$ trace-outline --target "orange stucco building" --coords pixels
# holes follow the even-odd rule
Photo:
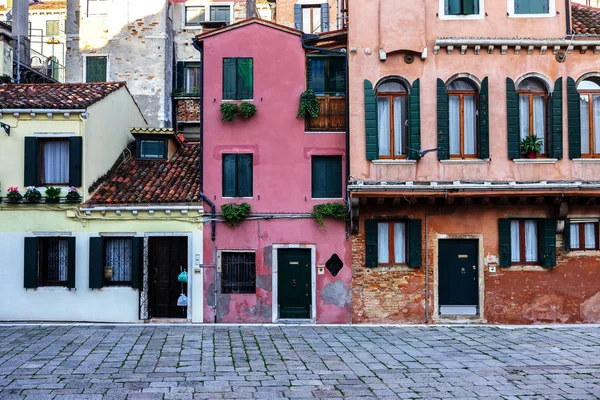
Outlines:
[[[600,251],[598,238],[600,179],[600,62],[599,9],[559,0],[365,0],[349,2],[350,183],[348,187],[352,213],[353,287],[353,322],[441,323],[451,321],[502,323],[571,323],[600,321]]]

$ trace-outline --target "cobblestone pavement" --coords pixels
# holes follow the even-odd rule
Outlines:
[[[486,326],[422,327],[312,326],[268,326],[96,325],[52,326],[0,325],[0,399],[24,398],[31,399],[109,399],[300,398],[419,398],[594,399],[600,397],[600,328],[591,326],[511,329]]]

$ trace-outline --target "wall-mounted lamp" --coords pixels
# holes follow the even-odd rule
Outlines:
[[[10,125],[2,123],[1,121],[0,123],[0,127],[3,128],[7,135],[10,136],[10,127],[11,129]]]

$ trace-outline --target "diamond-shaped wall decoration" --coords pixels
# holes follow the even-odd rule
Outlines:
[[[341,259],[339,258],[337,254],[334,253],[331,257],[326,263],[326,268],[330,271],[331,275],[335,277],[343,267],[343,263]]]

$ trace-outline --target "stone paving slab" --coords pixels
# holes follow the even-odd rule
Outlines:
[[[441,326],[246,326],[138,325],[0,325],[0,399],[299,399],[311,398],[326,399],[416,399],[600,399],[600,326],[543,327]]]

